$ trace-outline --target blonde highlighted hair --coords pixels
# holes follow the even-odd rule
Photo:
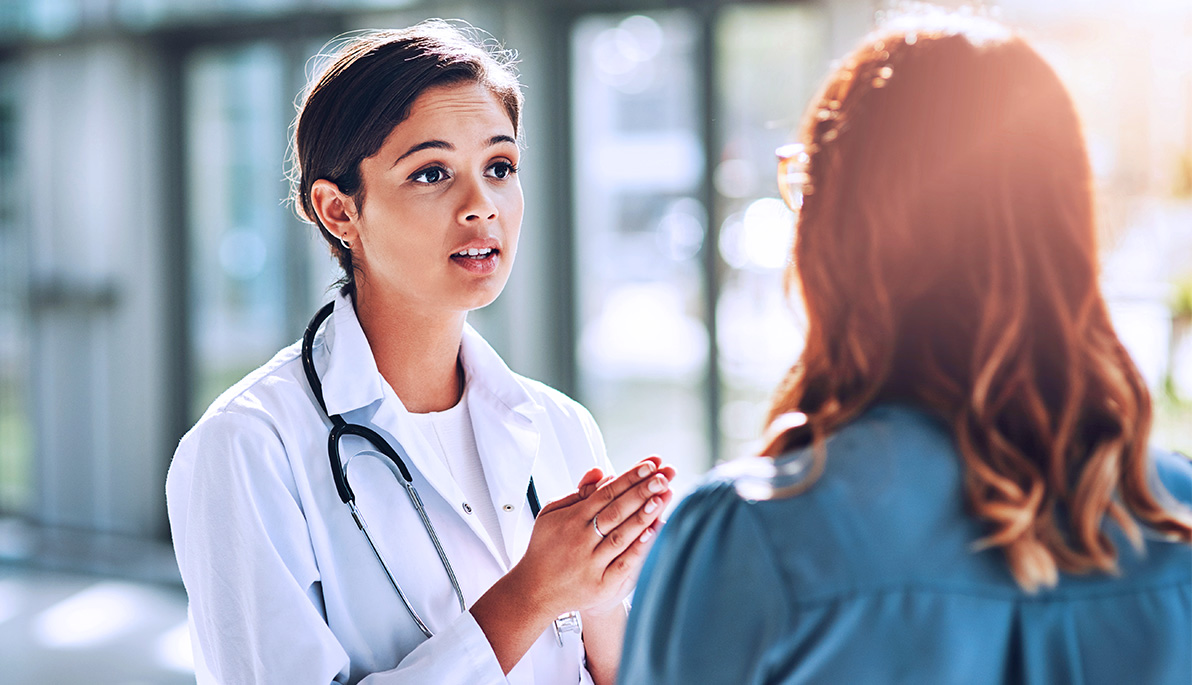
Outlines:
[[[925,408],[949,422],[963,463],[965,495],[972,514],[988,524],[988,534],[976,546],[1001,548],[1018,584],[1028,591],[1056,584],[1059,572],[1115,571],[1118,552],[1104,528],[1108,516],[1139,546],[1140,525],[1192,543],[1192,522],[1186,512],[1165,508],[1150,482],[1147,442],[1152,416],[1148,390],[1112,327],[1099,287],[1091,173],[1075,106],[1055,73],[1023,39],[985,18],[938,16],[896,23],[872,35],[833,72],[805,117],[800,136],[807,154],[788,291],[800,290],[810,323],[804,353],[777,390],[770,414],[771,423],[794,411],[806,415],[806,424],[773,434],[764,453],[774,456],[810,441],[814,446],[813,479],[824,466],[823,439],[877,401],[906,401]]]

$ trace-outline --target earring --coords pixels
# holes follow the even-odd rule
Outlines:
[[[351,246],[347,239],[341,236],[340,235],[339,240],[344,249],[350,250]]]

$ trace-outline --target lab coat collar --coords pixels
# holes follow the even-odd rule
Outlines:
[[[522,382],[508,367],[495,351],[471,325],[465,323],[461,343],[461,357],[468,383],[469,390],[483,390],[507,410],[517,415],[523,423],[529,423],[534,416],[542,412],[543,408],[530,396]],[[474,397],[469,394],[469,401]]]
[[[335,296],[331,325],[324,328],[323,335],[328,354],[327,367],[322,376],[324,398],[329,414],[341,414],[365,407],[385,397],[385,385],[350,298],[341,290]],[[522,422],[528,423],[545,410],[530,395],[524,386],[496,352],[470,324],[465,324],[461,342],[461,358],[467,379],[469,391],[482,388],[496,402],[517,415]]]
[[[328,414],[343,414],[369,405],[383,398],[384,392],[383,381],[362,328],[357,318],[351,299],[341,290],[336,295],[330,324],[324,328],[324,341],[328,354],[328,365],[322,377],[324,398]]]

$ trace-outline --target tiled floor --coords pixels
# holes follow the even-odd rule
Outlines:
[[[148,583],[56,571],[47,571],[20,565],[0,564],[0,681],[8,683],[36,683],[106,685],[175,685],[195,682],[186,625],[186,596],[180,585],[169,583]]]

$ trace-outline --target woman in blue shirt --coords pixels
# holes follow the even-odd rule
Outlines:
[[[721,467],[676,510],[642,571],[623,651],[621,683],[1190,683],[1192,676],[1192,469],[1186,458],[1147,448],[1152,408],[1143,380],[1114,332],[1098,282],[1091,172],[1074,105],[1056,75],[1024,40],[986,19],[922,13],[893,23],[866,39],[830,77],[805,118],[798,145],[780,153],[783,194],[799,214],[790,277],[805,301],[809,324],[805,350],[776,393],[764,456]]]

